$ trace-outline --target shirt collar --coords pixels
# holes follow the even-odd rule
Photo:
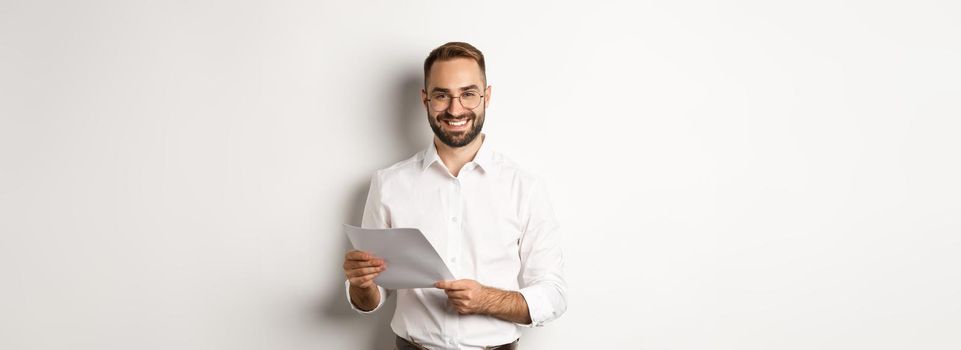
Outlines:
[[[490,138],[482,132],[481,137],[483,137],[481,146],[478,151],[473,160],[473,161],[486,172],[484,173],[493,174],[498,170],[494,160],[494,153],[490,144]],[[435,162],[441,162],[432,138],[431,142],[424,152],[424,156],[422,159],[422,170],[425,170]]]
[[[433,139],[430,142],[428,147],[426,148],[422,162],[422,170],[425,170],[431,165],[435,162],[439,162],[440,160],[434,144]]]

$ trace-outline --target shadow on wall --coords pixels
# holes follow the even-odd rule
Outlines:
[[[382,168],[412,155],[428,145],[431,139],[425,139],[423,129],[430,129],[425,119],[425,113],[420,98],[420,90],[423,85],[423,77],[417,71],[408,71],[399,75],[398,84],[394,85],[394,105],[384,107],[389,113],[383,113],[384,118],[391,118],[380,125],[390,125],[395,132],[387,132],[386,135],[395,135],[398,147],[382,152],[395,157],[387,164],[377,164],[376,168]],[[338,324],[355,329],[369,329],[370,341],[369,349],[376,350],[393,349],[395,336],[390,326],[390,321],[394,313],[396,302],[395,297],[388,298],[380,310],[372,314],[362,315],[351,309],[345,296],[343,280],[331,281],[331,291],[328,300],[323,300],[320,306],[320,317],[324,319],[324,324]],[[342,222],[357,226],[361,225],[363,213],[371,178],[367,177],[355,181]],[[335,275],[342,276],[343,254],[330,258],[328,267],[337,271]],[[342,253],[346,253],[352,247],[344,235],[338,235]]]

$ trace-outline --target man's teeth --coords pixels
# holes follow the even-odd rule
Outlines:
[[[466,124],[467,120],[458,121],[454,121],[448,120],[447,123],[452,126],[460,126]]]

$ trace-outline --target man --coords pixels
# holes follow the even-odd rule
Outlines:
[[[487,85],[484,56],[468,43],[451,42],[434,49],[424,63],[425,85],[421,95],[434,136],[430,146],[408,159],[376,172],[372,178],[362,222],[364,228],[414,227],[420,229],[445,261],[457,280],[436,282],[433,288],[387,290],[375,284],[373,279],[390,266],[370,253],[353,250],[346,253],[344,265],[348,301],[357,312],[370,313],[379,309],[387,297],[396,293],[398,300],[391,327],[397,336],[397,349],[516,349],[522,327],[535,327],[557,318],[566,311],[566,284],[562,273],[563,261],[556,223],[543,183],[494,150],[482,131],[486,110],[491,100],[491,87]]]

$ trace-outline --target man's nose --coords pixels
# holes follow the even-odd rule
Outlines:
[[[448,107],[448,113],[453,116],[458,117],[466,111],[461,102],[459,98],[452,98]]]

